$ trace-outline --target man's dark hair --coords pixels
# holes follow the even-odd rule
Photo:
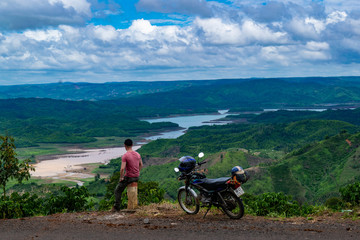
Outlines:
[[[129,147],[133,146],[133,141],[130,139],[126,139],[124,142],[125,145]]]

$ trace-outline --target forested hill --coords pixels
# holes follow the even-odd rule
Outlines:
[[[19,85],[7,86],[0,86],[0,99],[19,98],[47,98],[65,100],[104,100],[135,96],[144,94],[148,94],[169,91],[176,89],[181,89],[193,86],[210,84],[210,81],[175,81],[177,82],[169,81],[158,81],[154,82],[122,82],[96,83],[72,83],[72,82],[44,84]]]
[[[301,120],[310,119],[336,120],[348,122],[353,124],[360,125],[360,108],[352,110],[329,110],[321,112],[311,111],[291,111],[281,110],[274,112],[269,112],[263,113],[259,115],[253,115],[249,120],[253,123],[287,123]]]
[[[314,142],[322,140],[326,137],[335,135],[344,130],[348,132],[353,133],[360,131],[360,127],[345,122],[333,120],[305,120],[296,122],[283,124],[233,124],[214,126],[193,127],[184,135],[176,139],[162,140],[153,141],[143,146],[139,151],[144,155],[148,155],[154,157],[180,157],[183,155],[192,155],[200,150],[208,153],[214,153],[231,148],[262,149],[278,150],[288,152]]]
[[[113,102],[138,106],[146,106],[153,107],[160,106],[165,108],[188,109],[200,109],[204,108],[215,109],[264,108],[308,107],[329,107],[339,105],[354,105],[358,106],[360,102],[360,81],[346,81],[341,85],[334,85],[330,78],[328,82],[319,80],[315,81],[308,80],[303,82],[294,79],[293,81],[281,79],[256,79],[252,80],[240,81],[231,80],[216,83],[218,84],[202,86],[195,86],[184,89],[176,90],[154,94],[149,94],[137,96],[132,98],[113,100]]]
[[[47,98],[69,100],[109,100],[120,99],[119,102],[137,105],[156,106],[175,108],[211,108],[258,107],[305,107],[329,104],[358,103],[360,99],[360,77],[309,77],[307,78],[279,78],[257,79],[230,79],[210,80],[176,81],[133,82],[103,83],[99,84],[87,83],[62,83],[4,86],[0,86],[0,99],[19,98]]]
[[[7,134],[16,137],[16,142],[18,147],[33,146],[39,143],[82,143],[96,141],[95,137],[107,137],[111,136],[124,137],[134,137],[156,130],[164,130],[178,127],[178,125],[173,123],[149,123],[145,121],[141,121],[127,111],[133,111],[133,109],[125,106],[108,104],[102,104],[101,102],[79,101],[70,101],[47,99],[38,99],[31,98],[27,99],[14,99],[0,100],[0,135]]]
[[[359,127],[345,122],[330,120],[304,120],[285,124],[260,124],[252,125],[234,124],[223,126],[209,126],[198,128],[193,128],[180,138],[171,140],[160,139],[143,146],[139,151],[144,158],[145,165],[151,165],[143,170],[142,176],[143,180],[154,180],[159,176],[163,179],[161,184],[172,197],[176,197],[176,175],[172,171],[179,161],[170,162],[160,166],[151,166],[153,159],[175,159],[187,154],[192,156],[201,151],[206,153],[208,174],[209,178],[228,176],[232,167],[238,165],[251,170],[251,179],[243,186],[247,193],[257,194],[275,191],[291,195],[302,202],[322,202],[331,197],[338,196],[341,187],[360,179],[359,155],[360,147],[360,138]],[[285,157],[276,154],[281,152],[286,153]]]

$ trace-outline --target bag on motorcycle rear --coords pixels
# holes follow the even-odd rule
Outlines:
[[[241,183],[243,183],[247,182],[250,176],[249,175],[247,171],[243,170],[243,168],[239,166],[234,166],[236,167],[233,167],[231,171],[232,175],[232,176],[236,176],[236,180]]]

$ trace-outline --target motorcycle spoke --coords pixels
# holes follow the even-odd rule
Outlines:
[[[186,213],[191,214],[196,214],[199,210],[199,204],[197,204],[196,198],[191,191],[186,191],[185,189],[181,189],[178,193],[178,199],[180,206]]]
[[[227,215],[231,218],[236,219],[238,219],[242,217],[244,213],[244,207],[242,202],[234,193],[230,192],[224,192],[223,191],[222,196],[225,202],[225,205],[222,206],[222,208]]]

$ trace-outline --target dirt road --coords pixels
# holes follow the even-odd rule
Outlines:
[[[337,216],[324,216],[307,219],[303,218],[293,218],[289,219],[256,217],[247,215],[239,220],[231,220],[220,212],[212,211],[203,219],[203,211],[194,216],[188,215],[172,207],[155,207],[141,208],[134,213],[128,212],[113,213],[107,212],[96,212],[57,214],[49,216],[4,220],[0,220],[0,239],[154,239],[158,240],[165,239],[187,239],[191,240],[234,239],[325,239],[360,239],[360,220],[354,220]]]

